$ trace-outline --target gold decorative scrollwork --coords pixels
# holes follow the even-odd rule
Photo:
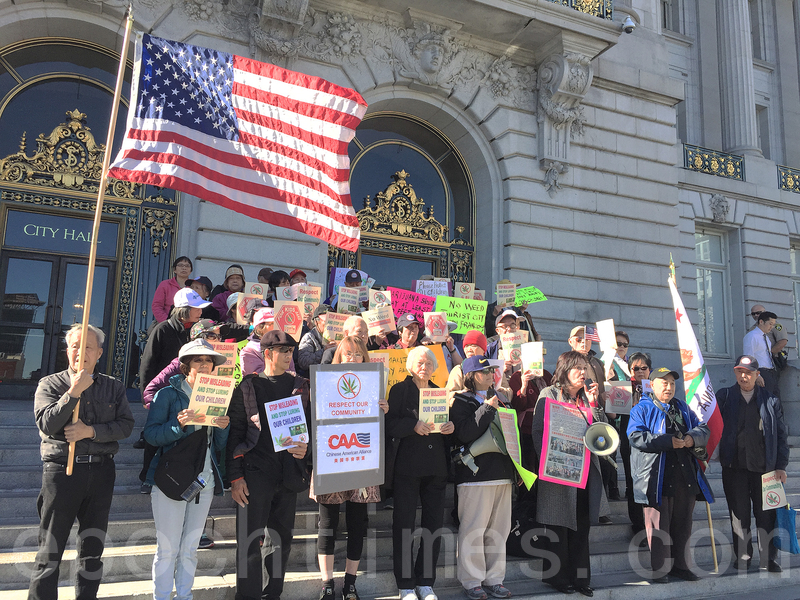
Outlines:
[[[438,222],[433,215],[433,207],[428,207],[427,214],[424,213],[425,201],[417,196],[411,184],[406,181],[410,175],[404,169],[391,176],[394,181],[382,192],[376,194],[376,207],[371,207],[371,198],[367,196],[364,203],[364,208],[357,213],[362,233],[391,235],[437,242],[446,242],[448,235],[447,227]]]
[[[800,193],[800,169],[795,169],[788,167],[779,165],[778,168],[779,187],[781,190],[790,191],[796,193]]]
[[[90,129],[86,124],[88,116],[76,109],[66,113],[67,120],[58,126],[48,135],[40,134],[36,140],[36,150],[32,156],[28,156],[26,152],[27,141],[25,132],[21,138],[19,151],[0,160],[0,181],[15,183],[23,183],[97,194],[106,145],[97,143]],[[142,185],[110,179],[108,183],[107,193],[115,197],[125,199],[134,199]]]
[[[609,20],[612,19],[613,4],[613,0],[548,0],[551,2],[572,8],[577,11],[592,15]]]
[[[152,252],[153,256],[159,256],[162,250],[166,250],[169,245],[167,234],[172,230],[175,214],[174,212],[162,209],[144,208],[142,228],[149,229],[152,242]]]
[[[684,144],[684,167],[690,170],[697,171],[722,177],[744,181],[744,157],[712,150],[687,144]]]

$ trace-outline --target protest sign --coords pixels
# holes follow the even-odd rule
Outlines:
[[[503,357],[508,361],[514,364],[521,362],[521,346],[528,341],[529,332],[526,330],[521,330],[513,333],[507,333],[501,334],[501,344],[503,352]]]
[[[787,499],[784,487],[777,475],[775,470],[762,475],[762,510],[772,510],[787,505]]]
[[[605,390],[607,394],[605,409],[606,412],[620,414],[630,414],[633,397],[632,385],[630,381],[607,381],[605,384]]]
[[[291,301],[297,300],[297,297],[299,284],[297,285],[285,286],[276,288],[276,297],[278,300]]]
[[[641,381],[642,387],[642,394],[652,394],[653,392],[651,384],[651,380],[643,380]]]
[[[368,328],[368,333],[370,336],[379,334],[381,332],[392,332],[396,330],[395,318],[391,306],[386,306],[366,311],[360,314],[367,324]]]
[[[458,326],[453,333],[464,333],[473,329],[483,332],[484,330],[487,302],[478,300],[472,300],[442,296],[437,296],[435,304],[435,311],[443,311],[447,314],[448,320],[456,322]]]
[[[408,355],[409,349],[388,349],[369,352],[370,358],[370,362],[376,362],[372,358],[381,357],[386,357],[384,364],[388,372],[386,390],[387,398],[390,388],[397,383],[406,379],[410,374],[406,368],[406,360]],[[433,352],[437,360],[438,366],[431,377],[431,381],[438,386],[443,388],[446,386],[449,374],[445,362],[443,350],[441,344],[435,344],[426,347]]]
[[[388,290],[391,294],[393,312],[397,318],[409,313],[414,314],[418,322],[424,322],[424,312],[433,310],[436,298],[397,288],[389,287]]]
[[[210,342],[215,351],[221,354],[226,358],[226,362],[216,368],[215,373],[217,376],[224,377],[233,377],[238,360],[238,356],[237,343]]]
[[[608,351],[615,351],[617,347],[614,323],[614,319],[608,319],[596,322],[597,333],[599,337],[599,345],[601,353],[604,353]]]
[[[448,336],[447,317],[446,313],[442,312],[424,312],[424,318],[425,330],[424,335],[426,336],[435,343],[442,343],[446,341]]]
[[[345,285],[345,279],[346,275],[351,269],[347,267],[336,267],[331,270],[328,285],[328,296],[335,294],[340,287]],[[358,270],[361,277],[362,282],[367,282],[369,278],[366,272]]]
[[[368,305],[369,294],[368,293],[369,288],[366,286],[362,286],[353,289],[357,289],[359,293],[359,311],[363,307]]]
[[[212,426],[218,427],[216,418],[225,416],[235,387],[235,380],[231,377],[224,377],[214,374],[209,375],[198,374],[195,381],[189,401],[188,410],[195,410],[195,417],[185,424],[191,425]]]
[[[312,365],[311,370],[311,403],[316,407],[311,416],[314,443],[312,447],[313,488],[316,495],[325,494],[382,484],[384,480],[384,414],[379,405],[379,400],[386,397],[382,365],[372,364],[347,363],[334,365]]]
[[[367,277],[367,278],[368,279],[364,280],[365,286],[369,289],[370,289],[375,285],[376,281],[375,279],[371,277]]]
[[[368,305],[370,310],[375,308],[381,304],[391,305],[391,293],[388,291],[375,290],[369,289],[369,301]]]
[[[245,294],[240,292],[238,296],[235,313],[236,315],[236,323],[242,325],[249,325],[248,314],[253,310],[258,310],[264,307],[262,295],[252,294]]]
[[[474,299],[474,295],[475,287],[474,283],[460,282],[456,282],[453,289],[453,296],[459,298]]]
[[[447,390],[443,388],[420,388],[419,410],[418,410],[419,420],[433,426],[431,433],[441,433],[441,427],[446,424],[449,418],[449,407],[447,395]]]
[[[304,312],[303,303],[295,301],[286,301],[276,300],[274,304],[274,322],[277,329],[284,332],[298,342],[302,334],[302,328],[304,320]]]
[[[475,300],[484,301],[486,300],[485,296],[485,292],[484,290],[474,289],[473,292],[473,299]]]
[[[530,287],[517,288],[516,292],[515,303],[516,306],[524,306],[522,305],[548,300],[540,290],[533,286],[528,286]]]
[[[344,324],[350,316],[349,314],[331,312],[326,313],[326,321],[323,336],[330,342],[339,341],[344,338],[343,326]]]
[[[503,380],[504,374],[505,364],[505,360],[499,359],[487,359],[491,366],[496,367],[493,371],[493,384],[496,390],[499,388]]]
[[[515,283],[505,284],[498,283],[496,286],[497,308],[512,307],[515,305],[515,300],[517,287]]]
[[[535,377],[543,377],[543,357],[544,355],[543,342],[534,342],[523,343],[520,348],[522,366],[521,369],[523,373],[530,370]]]
[[[268,292],[268,285],[257,282],[247,282],[242,292],[248,295],[254,296],[255,295],[265,298]]]
[[[359,301],[361,288],[349,288],[342,285],[339,289],[337,303],[337,313],[355,314],[359,312],[360,300]]]
[[[417,293],[433,297],[440,295],[449,296],[452,294],[452,284],[449,280],[446,279],[442,280],[414,280],[412,283],[412,288],[414,288]]]
[[[584,489],[587,483],[590,461],[590,453],[582,441],[588,425],[592,420],[592,413],[590,409],[581,417],[581,410],[574,405],[547,399],[545,404],[544,425],[539,475],[541,480]]]
[[[269,428],[273,442],[274,450],[278,452],[295,446],[294,442],[298,441],[307,443],[309,440],[308,429],[302,404],[301,396],[297,395],[264,404]]]
[[[526,487],[530,490],[537,477],[534,473],[522,467],[521,444],[516,410],[499,407],[497,409],[504,438],[507,452]]]
[[[304,314],[309,315],[313,314],[314,310],[318,307],[321,301],[321,297],[322,289],[319,287],[300,284],[297,289],[297,301],[302,303],[304,308]]]

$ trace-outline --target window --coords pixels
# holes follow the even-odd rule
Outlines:
[[[794,305],[795,331],[800,331],[797,327],[800,322],[800,241],[793,241],[790,247],[790,263],[793,294]],[[798,344],[798,356],[800,356],[800,344]]]
[[[730,321],[727,308],[728,272],[728,261],[726,253],[726,236],[721,233],[703,231],[695,234],[695,255],[697,290],[699,331],[698,341],[703,353],[712,356],[727,356]]]
[[[755,59],[766,60],[764,43],[763,26],[763,17],[761,0],[749,0],[750,23],[751,31],[753,58]]]
[[[770,138],[769,115],[769,109],[765,106],[756,105],[756,108],[758,144],[765,159],[770,159]]]
[[[679,33],[683,33],[683,27],[681,15],[681,5],[683,0],[661,0],[661,8],[662,28],[668,30]]]

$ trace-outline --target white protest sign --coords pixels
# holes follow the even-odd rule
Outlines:
[[[278,452],[294,446],[293,441],[308,442],[309,438],[308,430],[303,409],[301,396],[297,395],[264,404],[269,428],[273,442],[274,450]]]
[[[380,422],[368,422],[366,423],[354,423],[319,425],[316,429],[316,439],[317,451],[314,466],[315,475],[334,474],[338,475],[360,471],[377,470],[380,465]]]
[[[543,342],[534,342],[523,343],[520,348],[521,355],[522,369],[523,373],[528,370],[532,371],[534,376],[539,377],[543,377],[543,357],[544,355]]]
[[[320,420],[340,418],[346,418],[377,417],[380,411],[378,404],[382,374],[377,371],[341,371],[347,367],[338,364],[339,371],[319,371],[316,376],[316,385],[315,389],[316,397],[316,418]]]
[[[784,487],[777,475],[776,470],[762,475],[762,510],[771,510],[787,505],[787,499]]]

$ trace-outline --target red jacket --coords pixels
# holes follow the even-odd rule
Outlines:
[[[163,281],[157,286],[151,306],[154,317],[159,322],[163,322],[168,319],[173,303],[175,294],[182,288],[178,283],[176,278],[174,277]]]

